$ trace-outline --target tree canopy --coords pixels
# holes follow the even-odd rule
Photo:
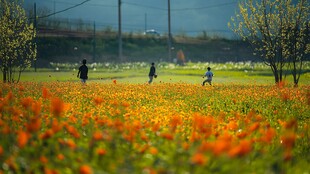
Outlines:
[[[21,72],[31,65],[31,63],[36,57],[36,46],[34,41],[36,32],[35,32],[33,24],[29,24],[27,17],[24,10],[19,2],[17,1],[1,0],[0,5],[0,62],[0,68],[3,73],[3,82],[18,82],[20,77]],[[16,72],[19,75],[16,78]]]
[[[283,69],[289,67],[294,77],[294,83],[297,85],[303,62],[309,55],[310,50],[309,39],[309,27],[310,29],[309,16],[310,8],[307,0],[298,0],[298,2],[294,2],[291,0],[260,0],[262,1],[249,0],[239,3],[239,13],[236,13],[236,16],[231,18],[231,23],[229,23],[229,27],[243,39],[249,42],[253,49],[255,54],[258,54],[265,63],[270,66],[275,78],[275,83],[282,81]]]

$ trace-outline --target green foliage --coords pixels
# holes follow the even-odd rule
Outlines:
[[[254,52],[259,55],[266,64],[270,66],[275,78],[276,82],[282,81],[283,68],[287,62],[293,64],[292,69],[293,75],[298,73],[302,66],[303,62],[309,54],[309,20],[310,8],[307,0],[300,0],[296,5],[290,0],[262,0],[261,2],[257,2],[250,0],[239,4],[240,11],[229,25],[235,33],[236,33],[251,44],[254,49]],[[298,80],[294,78],[294,83],[297,84]]]
[[[3,0],[0,4],[1,4],[0,13],[0,50],[0,68],[3,73],[3,80],[5,81],[12,82],[19,81],[20,74],[25,68],[30,67],[31,63],[36,57],[36,46],[34,42],[35,35],[36,33],[32,24],[28,24],[26,15],[24,10],[18,2]],[[14,73],[19,72],[17,80],[15,78]]]

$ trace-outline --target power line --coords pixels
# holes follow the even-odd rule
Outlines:
[[[64,12],[77,7],[82,5],[87,2],[91,0],[86,0],[82,2],[73,6],[67,8],[63,10],[58,11],[47,15],[38,17],[39,19],[44,18],[46,18],[54,15],[60,13]]]

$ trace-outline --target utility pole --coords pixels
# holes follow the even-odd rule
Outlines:
[[[118,25],[119,23],[118,28],[118,32],[119,48],[119,59],[122,63],[123,62],[122,49],[122,28],[121,24],[122,26],[121,21],[121,0],[118,0]]]
[[[147,30],[147,13],[145,13],[145,33]]]
[[[36,7],[36,3],[34,3],[34,24],[33,28],[34,32],[36,35],[37,27],[37,22]],[[34,63],[35,72],[37,72],[37,61],[35,58]],[[35,35],[34,42],[35,46],[37,43],[37,36]]]
[[[171,33],[171,20],[170,16],[171,18],[170,11],[170,0],[168,0],[168,59],[169,59],[168,61],[172,62],[171,57],[171,38],[172,40]]]
[[[93,31],[93,62],[96,62],[96,25],[94,20],[93,28],[94,26]]]

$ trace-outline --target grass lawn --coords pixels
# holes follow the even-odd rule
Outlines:
[[[214,73],[213,84],[228,84],[232,83],[245,84],[274,84],[274,77],[269,67],[261,63],[252,64],[245,62],[238,62],[234,63],[230,62],[224,63],[189,63],[185,66],[180,66],[173,64],[164,62],[156,64],[156,73],[158,74],[158,78],[154,79],[154,83],[178,83],[201,84],[204,79],[202,77],[208,66],[212,66],[212,72]],[[109,83],[113,83],[113,79],[118,83],[127,83],[136,84],[147,83],[148,79],[149,65],[146,63],[137,62],[137,63],[111,64],[98,64],[94,65],[92,64],[88,65],[89,69],[89,76],[88,83],[96,82]],[[80,81],[77,77],[77,65],[66,64],[58,65],[50,69],[39,69],[35,73],[33,68],[28,69],[24,72],[22,74],[20,81],[46,82],[49,81]],[[304,74],[300,77],[299,84],[303,84],[310,85],[310,68],[309,63],[305,63],[304,70]],[[284,71],[283,79],[291,85],[293,82],[292,76],[289,72],[286,76]],[[0,77],[2,80],[2,73],[0,73]]]
[[[274,83],[274,79],[272,75],[273,74],[252,72],[236,71],[213,71],[214,75],[213,84],[237,83],[244,84],[250,83],[265,84],[270,84]],[[94,71],[90,70],[88,83],[95,82],[112,83],[113,80],[115,80],[119,83],[146,83],[148,80],[148,70],[142,71],[138,71],[128,70],[120,72],[114,71],[115,72],[103,71]],[[162,71],[158,70],[158,78],[154,79],[154,83],[180,83],[201,84],[203,80],[202,76],[205,72],[201,70],[184,71],[174,70],[166,70]],[[21,80],[22,81],[44,82],[49,81],[78,81],[80,80],[76,77],[77,73],[73,71],[69,72],[50,72],[42,71],[38,70],[38,72],[27,71],[22,73]],[[309,77],[309,73],[301,76],[299,84],[310,84]],[[289,84],[293,82],[291,75],[286,77],[286,82],[287,80]],[[2,80],[2,73],[0,77]]]

